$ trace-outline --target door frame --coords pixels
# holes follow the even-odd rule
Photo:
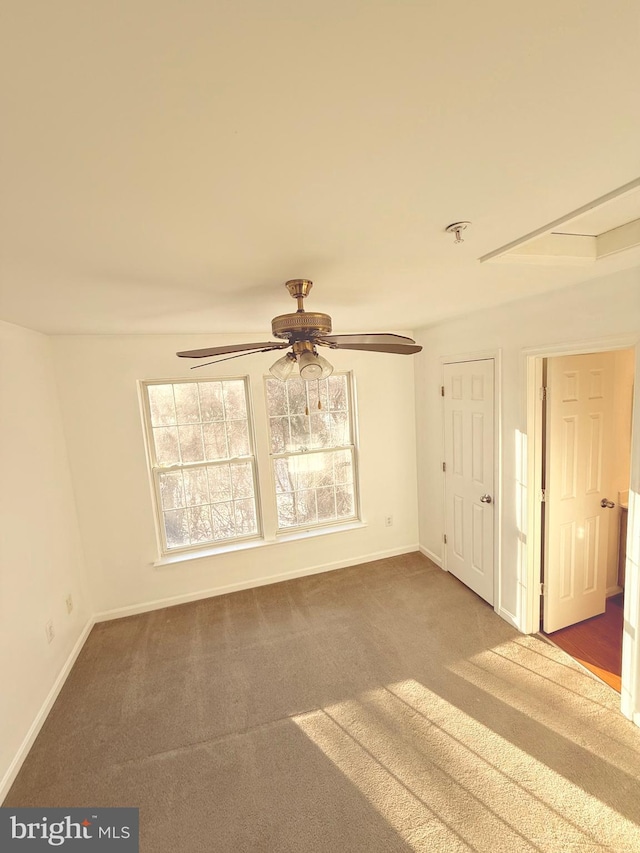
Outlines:
[[[493,578],[494,598],[493,609],[514,626],[518,627],[515,615],[501,607],[502,525],[502,505],[501,501],[502,485],[502,349],[493,349],[454,354],[440,357],[440,387],[444,384],[444,365],[466,362],[493,360],[494,364],[494,436],[493,497],[494,511],[493,542],[494,564]],[[445,435],[444,400],[441,396],[442,451],[441,456],[444,461]],[[443,518],[443,528],[446,503],[446,487],[444,471],[441,471]],[[443,541],[441,568],[448,573],[447,560],[447,548]]]
[[[543,407],[540,392],[542,385],[542,367],[544,358],[629,349],[635,349],[635,387],[632,414],[633,423],[638,425],[640,417],[640,342],[637,336],[625,335],[522,349],[523,373],[526,378],[523,422],[526,426],[526,479],[524,485],[526,493],[526,530],[530,532],[526,537],[526,568],[521,611],[525,621],[521,628],[525,633],[537,633],[540,629],[540,594],[542,555],[543,551],[541,513]],[[623,636],[621,710],[624,715],[640,726],[640,582],[636,570],[627,572],[629,594],[624,595],[624,632]],[[627,534],[627,570],[631,557],[637,563],[637,549],[634,545],[634,538],[640,539],[639,518],[640,506],[634,507],[635,502],[630,488],[629,528]],[[631,461],[631,480],[640,467],[640,444],[637,425],[632,438]]]

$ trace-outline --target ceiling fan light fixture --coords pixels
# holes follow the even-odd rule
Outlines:
[[[282,381],[286,381],[291,375],[296,364],[296,357],[291,353],[287,353],[286,355],[278,359],[269,369],[270,373],[276,378]]]
[[[316,357],[318,362],[322,367],[322,374],[320,378],[324,379],[328,377],[333,373],[334,369],[333,365],[325,358],[323,356],[317,355]]]
[[[323,379],[331,375],[333,371],[333,366],[323,357],[312,351],[305,351],[300,355],[298,360],[301,378],[306,381]]]

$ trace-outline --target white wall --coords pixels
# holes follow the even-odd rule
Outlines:
[[[272,511],[262,377],[280,353],[259,354],[190,372],[191,362],[176,358],[175,351],[237,341],[239,336],[103,336],[55,337],[52,342],[88,573],[91,579],[96,613],[139,608],[154,601],[185,600],[207,591],[220,591],[286,575],[301,574],[315,567],[333,567],[416,549],[418,541],[413,359],[400,356],[350,352],[328,354],[336,369],[354,370],[359,414],[361,498],[365,528],[203,558],[160,567],[151,565],[158,556],[138,397],[138,380],[249,375],[253,401],[262,502],[266,514]],[[394,525],[385,528],[384,516],[393,515]]]
[[[519,529],[517,503],[527,460],[518,460],[518,446],[526,448],[526,349],[571,342],[577,344],[598,340],[615,346],[615,338],[640,340],[640,272],[636,269],[543,296],[513,302],[494,309],[476,313],[416,332],[416,337],[424,349],[416,358],[417,453],[420,539],[421,546],[437,556],[442,554],[443,515],[442,496],[442,409],[439,394],[442,356],[461,356],[478,351],[500,351],[502,366],[502,412],[500,420],[502,447],[502,468],[499,511],[502,527],[498,609],[503,615],[524,626],[523,604],[526,599],[526,568],[522,559],[526,531]],[[631,490],[640,493],[640,418],[636,417],[633,435],[634,468],[631,475]],[[640,686],[640,651],[633,662],[633,678]],[[633,704],[640,711],[640,688],[634,691]],[[637,577],[629,587],[633,590],[640,590]],[[514,265],[514,294],[517,290],[517,269]],[[640,357],[638,347],[635,370],[638,375]],[[636,607],[635,598],[627,607]],[[640,605],[638,601],[637,614],[640,620]]]
[[[629,489],[632,416],[632,401],[635,378],[635,353],[631,350],[622,350],[615,353],[614,396],[614,486],[616,493],[612,499],[618,500],[617,491],[625,491]]]
[[[0,321],[0,598],[0,800],[17,767],[13,759],[22,757],[21,747],[93,611],[84,587],[82,560],[76,512],[58,403],[49,340],[43,335]],[[46,641],[45,624],[52,618],[56,635],[51,645]],[[71,592],[75,610],[68,616],[65,599]]]
[[[615,517],[615,522],[610,528],[614,535],[610,533],[607,585],[608,592],[618,592],[619,536],[621,511],[620,504],[620,494],[629,490],[631,452],[632,402],[634,383],[635,354],[633,350],[620,350],[614,354],[613,421],[613,478],[611,498],[617,505],[612,511]]]

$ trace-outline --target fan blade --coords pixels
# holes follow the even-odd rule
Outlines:
[[[190,358],[199,358],[220,355],[247,350],[265,349],[265,351],[273,349],[281,349],[290,346],[289,342],[280,342],[272,341],[270,342],[252,343],[228,345],[180,352],[176,353],[176,356]]]
[[[401,354],[413,354],[421,351],[422,347],[409,337],[392,334],[378,334],[374,333],[359,335],[331,335],[319,336],[313,341],[319,344],[326,345],[332,348],[357,350]]]
[[[210,361],[191,366],[190,370],[197,369],[206,366],[219,363],[253,354],[268,352],[273,350],[283,348],[278,346],[279,347],[270,347],[259,350],[250,350],[226,356],[222,358],[217,358],[212,361]]]

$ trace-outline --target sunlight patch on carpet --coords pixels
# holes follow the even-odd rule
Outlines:
[[[501,849],[525,851],[597,849],[605,839],[615,846],[616,839],[636,839],[640,850],[640,828],[590,791],[589,785],[577,781],[581,771],[576,767],[576,781],[572,781],[572,768],[564,766],[565,756],[557,755],[554,767],[554,749],[565,740],[551,741],[546,746],[519,740],[517,718],[528,711],[506,703],[518,698],[517,687],[472,663],[457,663],[456,674],[492,694],[493,702],[505,703],[506,716],[492,727],[480,712],[471,707],[466,711],[411,678],[291,719],[365,797],[412,849],[469,849],[495,851],[498,837]],[[548,706],[549,697],[542,697],[535,710],[544,720],[562,718],[562,709]],[[564,724],[556,722],[556,730],[547,730],[557,738],[564,738]],[[481,656],[484,667],[492,659]],[[569,752],[577,746],[568,742]]]

